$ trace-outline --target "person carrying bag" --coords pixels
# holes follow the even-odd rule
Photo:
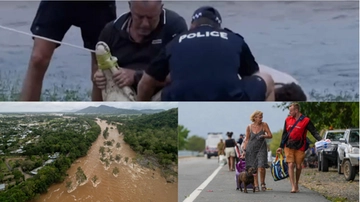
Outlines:
[[[282,153],[277,153],[276,155],[276,159],[272,162],[271,167],[271,173],[273,177],[274,181],[277,181],[288,178],[289,177],[288,170],[288,166],[286,162]],[[291,128],[287,134],[286,138],[282,140],[282,144],[285,144],[287,141],[289,137],[289,135],[295,127],[299,121],[301,121],[304,117],[302,114],[300,117]]]
[[[309,141],[307,137],[308,130],[317,141],[322,139],[309,117],[303,115],[300,111],[300,105],[297,103],[292,103],[289,107],[289,116],[285,120],[283,132],[282,139],[281,143],[279,147],[276,151],[276,153],[280,153],[284,152],[286,162],[288,166],[288,170],[291,187],[291,193],[296,193],[300,192],[299,187],[299,181],[303,164],[305,157],[305,151],[309,145]],[[296,173],[294,172],[296,168]]]

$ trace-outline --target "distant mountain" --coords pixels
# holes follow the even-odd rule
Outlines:
[[[162,112],[166,110],[160,109],[141,109],[143,110],[138,110],[143,114],[152,114]]]
[[[74,109],[72,110],[66,110],[60,111],[63,113],[74,113],[78,110]]]
[[[91,106],[74,112],[77,113],[96,114],[152,114],[161,112],[166,110],[160,109],[141,109],[143,110],[127,109],[119,108],[103,105],[99,105],[101,106],[95,107]]]

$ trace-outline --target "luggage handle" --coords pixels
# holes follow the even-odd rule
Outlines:
[[[276,157],[274,162],[277,162],[279,160],[282,162],[284,159],[284,157],[282,153],[276,153]]]

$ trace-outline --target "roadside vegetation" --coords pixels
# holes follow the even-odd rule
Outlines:
[[[352,127],[357,128],[359,127],[359,102],[300,102],[301,113],[309,117],[313,123],[320,134],[323,135],[325,131],[329,129],[330,127],[336,129],[343,129]],[[273,137],[270,142],[270,147],[272,152],[272,156],[276,154],[276,149],[279,147],[283,130],[278,130],[280,131],[273,132]],[[316,140],[309,131],[307,135],[311,142],[310,147],[313,146]],[[275,106],[284,110],[287,110],[287,108],[290,103],[282,103],[282,104]]]

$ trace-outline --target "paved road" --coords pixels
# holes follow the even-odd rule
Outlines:
[[[267,188],[272,189],[265,192],[258,192],[254,193],[250,192],[246,194],[236,190],[235,179],[234,180],[235,172],[229,172],[227,165],[219,169],[219,171],[206,187],[201,187],[200,194],[196,197],[195,202],[211,202],[226,201],[231,202],[236,201],[269,202],[273,201],[278,202],[298,202],[309,201],[324,202],[329,201],[321,195],[302,186],[300,186],[300,193],[294,194],[290,193],[290,184],[288,180],[284,180],[276,182],[272,179],[269,169],[267,169],[266,180]],[[179,193],[178,201],[184,201],[186,195],[187,197],[202,184],[206,180],[209,181],[208,177],[219,167],[215,158],[209,160],[201,157],[193,158],[180,159],[179,164]]]
[[[214,157],[209,160],[205,159],[205,157],[190,157],[188,158],[180,158],[179,160],[178,169],[179,167],[178,176],[179,181],[178,184],[178,201],[180,202],[184,200],[186,196],[188,196],[203,182],[211,175],[218,166],[217,161]]]

